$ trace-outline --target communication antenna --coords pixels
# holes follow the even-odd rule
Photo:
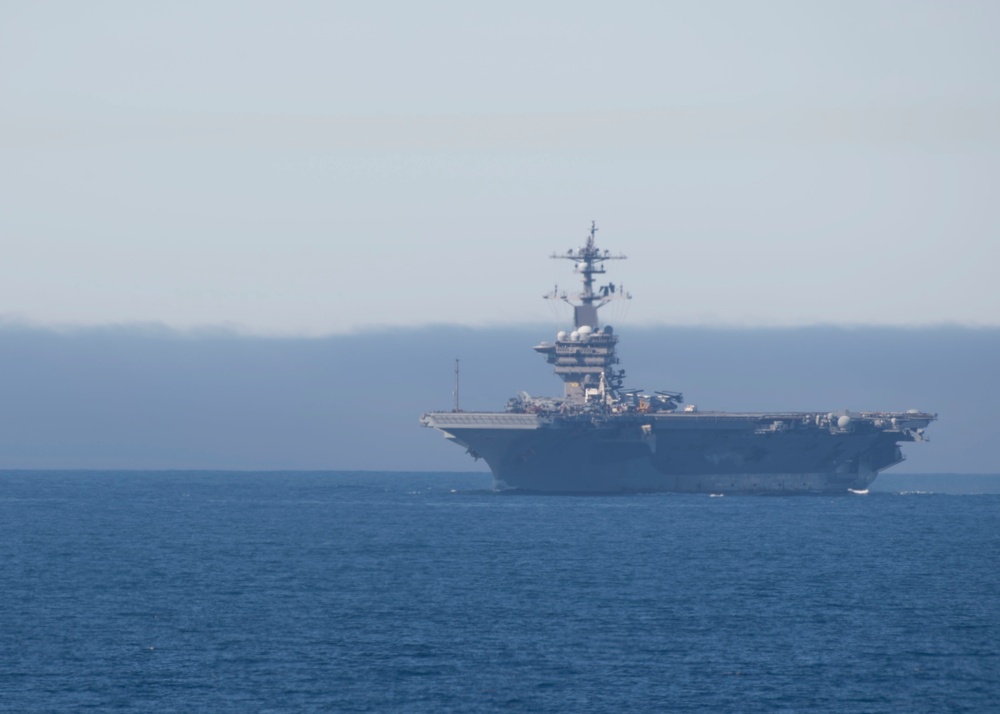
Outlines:
[[[459,365],[460,361],[457,357],[455,360],[454,377],[454,405],[453,412],[460,412],[459,399]]]

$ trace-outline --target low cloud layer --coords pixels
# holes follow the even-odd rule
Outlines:
[[[0,329],[0,468],[467,470],[484,468],[432,431],[418,427],[422,411],[451,408],[454,358],[462,359],[462,408],[497,410],[520,389],[535,394],[558,394],[562,385],[529,346],[549,337],[549,329],[536,326],[484,329],[447,326],[310,339],[244,337],[223,333],[197,335],[144,328],[111,328],[61,332],[10,326]],[[619,348],[629,387],[680,390],[701,409],[746,410],[920,409],[941,414],[929,430],[930,443],[903,447],[909,459],[894,470],[916,473],[1000,472],[1000,455],[994,443],[993,409],[1000,400],[1000,380],[994,368],[1000,349],[1000,329],[935,328],[915,329],[822,327],[756,330],[666,327],[628,329]]]

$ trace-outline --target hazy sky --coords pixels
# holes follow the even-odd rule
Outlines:
[[[160,322],[173,326],[227,325],[262,333],[327,334],[371,325],[532,322],[550,315],[541,293],[572,281],[566,264],[545,257],[581,243],[592,218],[598,221],[602,246],[630,255],[612,277],[636,294],[629,323],[788,325],[820,322],[900,324],[959,323],[1000,326],[1000,201],[1000,3],[967,1],[531,2],[37,2],[6,0],[0,14],[0,319],[45,324]]]

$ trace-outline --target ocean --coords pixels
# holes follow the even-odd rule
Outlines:
[[[1000,497],[997,477],[955,478],[966,494],[901,488],[883,476],[868,495],[796,497],[658,495],[566,497],[492,494],[488,474],[339,472],[0,472],[0,712],[108,711],[181,712],[1000,712]]]

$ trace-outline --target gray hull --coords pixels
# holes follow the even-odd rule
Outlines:
[[[921,414],[856,414],[843,429],[819,413],[744,414],[716,413],[674,413],[603,420],[577,417],[564,419],[528,414],[438,412],[424,415],[424,423],[440,430],[449,438],[485,460],[493,472],[496,488],[555,493],[670,492],[703,493],[841,493],[868,488],[879,472],[903,459],[898,443],[915,440],[914,432],[933,417]]]

